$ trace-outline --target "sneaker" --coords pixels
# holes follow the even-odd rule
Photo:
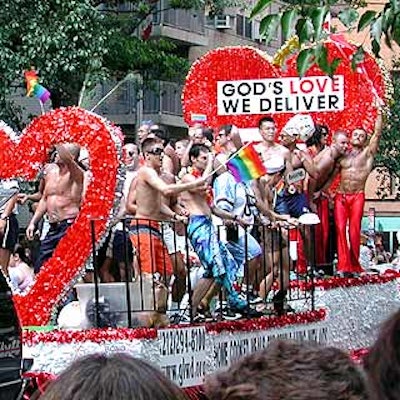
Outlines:
[[[253,305],[263,302],[263,299],[252,292],[246,293],[248,292],[243,292],[239,294],[240,299],[247,302],[248,299],[249,303]]]
[[[233,310],[226,308],[228,309],[223,310],[222,315],[223,319],[226,320],[232,321],[241,319],[242,318],[243,318],[241,313],[235,312]]]

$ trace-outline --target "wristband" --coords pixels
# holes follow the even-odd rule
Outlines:
[[[6,216],[1,215],[0,218],[0,220],[4,220],[5,221],[9,219],[9,218],[10,217]]]

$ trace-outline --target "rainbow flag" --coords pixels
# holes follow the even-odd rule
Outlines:
[[[50,92],[44,87],[38,83],[38,78],[37,74],[35,70],[31,69],[32,70],[26,71],[24,72],[27,88],[27,96],[33,97],[31,96],[33,96],[37,98],[43,103],[44,103],[50,99]]]
[[[244,182],[259,178],[267,173],[266,169],[259,155],[254,148],[253,143],[252,143],[240,149],[234,157],[228,161],[226,165],[228,169],[232,174],[237,182]]]

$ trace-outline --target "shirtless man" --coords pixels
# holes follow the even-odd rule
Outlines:
[[[45,213],[47,213],[50,225],[50,229],[41,243],[39,251],[39,255],[34,267],[35,273],[38,273],[41,267],[52,255],[57,245],[75,219],[79,212],[81,203],[84,178],[84,172],[77,162],[80,150],[79,146],[69,143],[57,146],[58,158],[57,156],[53,167],[49,169],[46,175],[43,193],[36,210],[26,230],[26,235],[29,240],[33,239],[37,223],[38,223]]]
[[[151,320],[160,325],[166,325],[163,316],[166,310],[166,297],[161,294],[166,292],[163,282],[167,282],[174,271],[172,263],[162,239],[159,222],[167,217],[168,219],[181,220],[182,218],[173,212],[166,203],[165,197],[176,195],[185,190],[204,190],[204,179],[198,179],[188,184],[167,184],[161,177],[161,170],[164,147],[157,138],[146,138],[141,145],[144,158],[144,165],[139,168],[136,179],[132,181],[127,198],[126,207],[127,212],[135,216],[130,227],[130,238],[137,253],[139,266],[140,278],[148,279],[154,275],[158,277],[154,287],[156,303],[154,313],[150,313]],[[149,316],[147,312],[141,318],[144,324],[149,325]]]
[[[131,239],[138,252],[139,262],[141,272],[150,273],[158,272],[163,275],[168,274],[172,274],[172,269],[169,257],[163,257],[164,250],[159,229],[159,220],[165,219],[165,216],[180,219],[177,215],[173,214],[162,200],[162,196],[172,196],[186,190],[204,190],[205,179],[198,179],[190,183],[168,184],[160,177],[161,171],[163,153],[164,149],[161,143],[155,138],[147,138],[142,144],[142,149],[145,164],[138,171],[137,177],[132,183],[128,194],[126,208],[129,213],[135,215],[135,220],[132,221],[131,228]]]
[[[286,172],[290,172],[292,170],[291,163],[291,158],[290,151],[282,145],[275,141],[276,135],[276,126],[273,118],[269,117],[265,117],[259,120],[259,130],[263,141],[256,146],[256,149],[259,154],[264,162],[268,159],[272,157],[277,155],[282,157],[285,161],[286,165]]]
[[[352,132],[350,142],[352,149],[343,157],[339,160],[339,171],[341,175],[340,184],[335,199],[334,213],[335,217],[337,235],[338,257],[337,271],[343,274],[356,274],[362,272],[363,270],[359,262],[359,257],[361,226],[361,221],[363,213],[365,198],[364,190],[366,181],[373,167],[374,156],[376,155],[382,131],[382,114],[380,109],[376,122],[374,132],[370,139],[369,144],[367,144],[367,134],[365,130],[360,128],[356,129]],[[349,231],[349,243],[347,242],[346,231],[347,223]]]
[[[232,223],[237,222],[245,227],[245,223],[241,217],[231,212],[224,211],[215,206],[213,202],[211,187],[206,193],[201,193],[188,190],[182,193],[180,200],[189,214],[188,236],[194,249],[199,257],[205,269],[205,273],[194,289],[192,301],[192,314],[196,315],[200,302],[212,286],[214,281],[225,289],[231,311],[244,313],[248,312],[247,307],[247,303],[239,298],[233,286],[239,267],[232,255],[228,250],[225,244],[218,239],[217,231],[214,227],[211,218],[212,213],[232,224]],[[192,147],[189,154],[190,159],[195,173],[187,174],[183,177],[182,182],[189,184],[195,182],[195,174],[203,174],[206,171],[212,167],[213,159],[209,150],[205,145],[197,144]]]
[[[311,210],[317,213],[321,223],[315,226],[315,234],[318,239],[315,243],[316,255],[316,265],[327,263],[327,256],[329,241],[329,196],[326,191],[330,185],[337,172],[336,168],[336,164],[340,157],[344,155],[348,147],[348,139],[346,133],[342,131],[337,131],[333,136],[332,145],[328,147],[326,146],[319,152],[315,156],[313,160],[319,173],[318,179],[309,178],[308,183],[308,196]]]

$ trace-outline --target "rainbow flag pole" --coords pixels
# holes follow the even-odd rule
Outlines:
[[[227,167],[234,177],[237,182],[243,182],[258,178],[266,174],[267,171],[260,157],[254,148],[254,142],[248,142],[240,148],[229,157],[225,163],[220,165],[210,173],[207,177],[211,176],[222,168]]]
[[[235,156],[231,158],[227,161],[226,165],[228,169],[232,174],[237,182],[246,182],[251,180],[256,179],[266,174],[267,171],[259,155],[256,151],[252,142],[245,146],[240,149]]]

